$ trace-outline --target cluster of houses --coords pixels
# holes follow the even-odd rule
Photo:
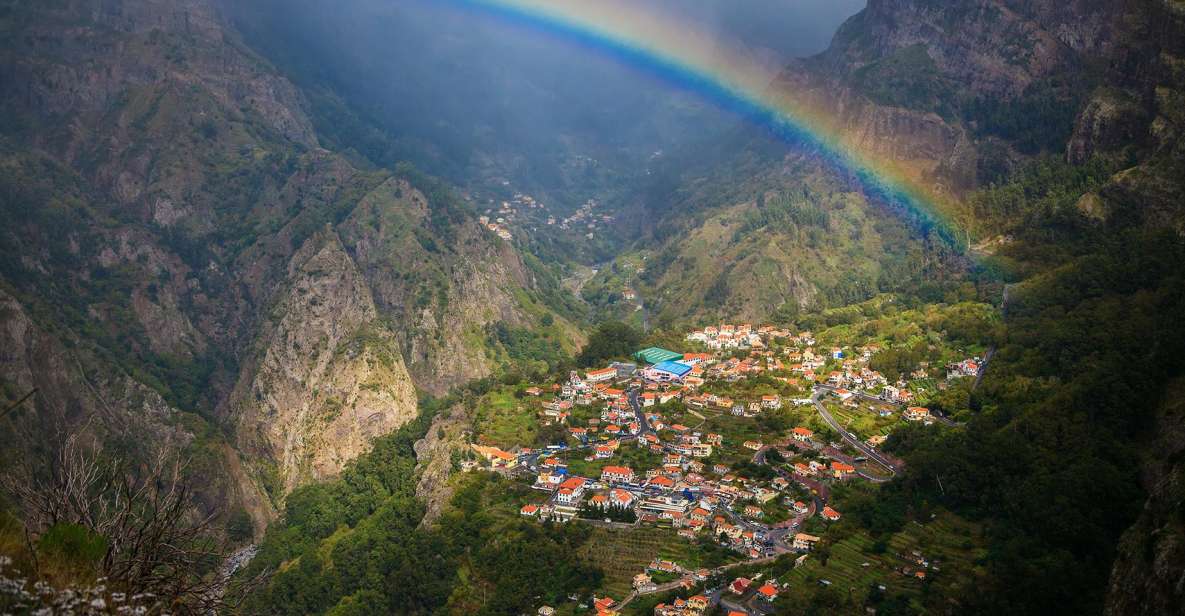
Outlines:
[[[852,353],[848,348],[834,347],[823,350],[815,348],[817,341],[812,333],[807,331],[796,334],[767,325],[756,328],[749,324],[734,325],[723,324],[692,331],[685,336],[686,340],[704,345],[716,354],[693,354],[698,360],[695,364],[703,369],[691,371],[688,378],[717,379],[731,381],[768,372],[775,373],[790,372],[794,377],[787,380],[796,385],[800,383],[823,383],[838,390],[841,399],[853,406],[857,401],[848,399],[858,392],[898,404],[913,404],[915,396],[909,387],[909,379],[924,379],[929,377],[929,362],[921,362],[916,370],[891,383],[884,375],[869,366],[871,358],[882,349],[874,343],[858,347]],[[946,366],[948,380],[978,375],[983,361],[977,357],[951,363]],[[724,357],[726,351],[749,350],[748,358]],[[839,362],[838,368],[825,374],[820,373],[829,362]],[[777,341],[781,353],[770,351]]]
[[[965,359],[959,362],[951,363],[947,365],[947,379],[951,380],[966,377],[973,377],[978,376],[982,365],[982,361],[979,357]]]
[[[739,596],[744,596],[752,590],[754,596],[770,604],[777,599],[780,591],[779,586],[776,581],[772,580],[759,585],[755,580],[744,577],[738,577],[731,582],[728,587],[728,591],[732,594]]]
[[[697,391],[705,380],[690,375],[697,371],[702,373],[703,354],[685,354],[678,360],[665,360],[641,370],[633,363],[615,363],[607,367],[588,371],[583,376],[573,371],[566,382],[552,386],[551,391],[554,395],[540,404],[545,421],[570,424],[574,407],[604,404],[599,418],[590,419],[587,426],[569,426],[569,433],[584,446],[601,437],[610,438],[639,435],[642,427],[633,411],[627,390],[616,384],[633,376],[635,385],[639,385],[638,404],[644,409],[680,400],[690,409],[717,409],[737,416],[754,417],[763,411],[780,409],[784,402],[780,395],[769,394],[747,401],[735,401],[730,398]],[[654,431],[671,428],[677,435],[676,443],[664,444],[652,438],[640,440],[639,446],[649,446],[656,451],[672,448],[688,456],[702,458],[712,454],[713,437],[687,434],[683,426],[668,426],[661,415],[648,413],[646,417]],[[609,458],[617,446],[612,443],[597,445],[595,458]],[[524,392],[530,396],[542,396],[546,393],[541,387],[530,387]]]
[[[703,595],[695,595],[686,599],[678,598],[669,604],[663,603],[656,605],[653,612],[655,616],[700,616],[705,613],[711,604],[709,598]]]
[[[505,218],[499,217],[493,220],[488,216],[483,215],[479,217],[479,222],[481,226],[506,241],[510,241],[513,236],[506,226],[507,222]]]
[[[479,220],[482,227],[508,241],[513,237],[507,226],[515,222],[522,215],[520,224],[538,221],[549,226],[559,225],[561,229],[567,230],[572,229],[584,232],[587,238],[591,239],[598,224],[610,223],[614,216],[596,213],[598,205],[596,201],[591,199],[582,205],[570,216],[559,221],[552,215],[544,215],[548,208],[540,201],[529,195],[516,192],[510,199],[498,202],[496,207],[487,208]],[[506,179],[501,182],[503,187],[510,185]],[[543,214],[533,213],[529,210],[540,210]],[[496,202],[492,198],[488,201],[493,205]]]
[[[762,326],[755,329],[751,324],[734,325],[730,324],[723,324],[716,326],[708,326],[701,330],[692,331],[686,335],[686,340],[703,344],[712,350],[728,350],[761,349],[766,348],[773,339],[785,340],[792,344],[798,344],[804,341],[802,335],[794,336],[788,330],[775,328],[769,325]],[[809,332],[805,334],[808,344],[814,344]]]
[[[567,381],[551,386],[552,396],[542,403],[543,414],[551,420],[570,423],[574,407],[602,403],[599,417],[588,418],[586,426],[568,425],[569,434],[587,454],[586,460],[609,460],[618,454],[624,443],[632,440],[635,446],[661,456],[661,465],[640,472],[623,465],[604,466],[599,477],[571,477],[559,456],[541,456],[533,487],[553,494],[546,504],[524,506],[523,515],[567,521],[579,514],[582,506],[632,509],[641,522],[668,523],[689,539],[709,530],[714,537],[725,537],[734,548],[756,557],[761,553],[762,533],[747,530],[726,517],[712,514],[720,508],[731,508],[735,502],[747,519],[762,519],[765,504],[782,496],[791,483],[781,476],[765,485],[733,474],[725,464],[706,465],[704,460],[725,443],[722,434],[699,431],[678,423],[668,424],[663,414],[647,408],[681,398],[688,408],[710,408],[748,418],[767,410],[781,409],[784,399],[771,393],[745,402],[697,391],[697,383],[685,378],[681,384],[652,376],[632,363],[615,363],[606,367],[568,375]],[[813,442],[813,432],[801,426],[779,445],[787,457],[795,455],[786,448],[821,449],[830,462],[811,459],[794,465],[794,479],[812,490],[819,479],[848,479],[857,471],[849,458]],[[637,360],[651,362],[650,369],[668,362],[700,370],[717,362],[713,356],[705,353],[680,354],[652,347],[637,353]],[[638,401],[642,416],[635,413],[623,381],[628,380],[639,387]],[[510,455],[485,448],[478,452],[494,463],[511,464]],[[809,512],[809,506],[787,497],[784,502],[800,516]],[[770,445],[753,440],[740,445],[755,452]],[[527,395],[543,396],[543,388],[533,387],[526,390]],[[816,512],[831,520],[838,519],[838,512]]]
[[[817,354],[812,334],[743,326],[710,328],[691,334],[715,340],[743,340],[750,352],[745,356],[720,352],[677,353],[656,347],[635,354],[636,363],[618,362],[582,373],[571,372],[566,380],[544,387],[529,387],[524,393],[538,398],[544,420],[564,424],[572,440],[534,458],[476,444],[473,450],[493,467],[511,469],[528,461],[534,476],[533,487],[549,494],[544,502],[523,505],[521,515],[564,522],[598,509],[607,512],[605,518],[668,525],[688,539],[706,535],[755,560],[771,553],[770,526],[761,523],[771,502],[782,504],[795,515],[772,528],[796,528],[803,517],[814,515],[831,522],[841,520],[841,512],[826,504],[827,482],[847,480],[858,475],[854,460],[832,446],[817,442],[811,429],[799,425],[783,438],[753,440],[732,444],[752,451],[777,450],[788,463],[788,470],[768,481],[755,481],[734,473],[727,465],[706,462],[725,443],[722,435],[667,421],[661,406],[678,399],[689,409],[750,417],[782,408],[787,401],[775,393],[739,400],[701,390],[715,379],[732,380],[770,373],[800,375],[807,380],[828,383],[844,401],[855,395],[845,388],[891,388],[882,376],[868,367],[868,359],[879,349],[872,344],[850,357],[840,348]],[[661,457],[655,468],[637,469],[612,461],[627,445],[645,449]],[[580,450],[588,461],[607,460],[597,476],[581,477],[568,473],[566,458]],[[821,538],[800,531],[779,544],[804,554],[815,548]],[[688,599],[659,606],[655,614],[696,615],[699,603]],[[777,598],[777,585],[767,584],[741,591],[771,601]],[[901,415],[909,421],[927,421],[928,410],[910,406]],[[823,497],[823,503],[801,501],[791,484]],[[822,378],[818,370],[837,361],[840,367]],[[611,510],[633,512],[628,518],[608,515]],[[769,345],[774,339],[807,347]],[[635,582],[648,589],[654,582],[638,577]],[[592,414],[576,408],[592,406]],[[577,411],[583,425],[574,425]]]
[[[892,402],[878,412],[891,414],[903,406],[902,420],[930,423],[934,419],[927,408],[916,406],[905,377],[892,384],[869,364],[880,346],[816,348],[817,342],[810,332],[795,333],[774,327],[724,324],[690,332],[686,340],[704,345],[708,352],[679,353],[659,348],[644,349],[635,355],[636,363],[619,362],[580,374],[573,372],[566,381],[552,386],[542,405],[547,420],[571,424],[576,406],[602,405],[598,417],[582,412],[586,425],[568,425],[569,434],[589,456],[585,460],[612,459],[627,442],[661,456],[661,464],[645,470],[614,463],[601,468],[599,477],[571,477],[560,457],[542,457],[533,487],[550,493],[547,502],[523,506],[522,515],[566,521],[589,510],[630,509],[638,523],[668,524],[686,539],[706,535],[755,560],[772,553],[769,535],[773,529],[797,529],[805,516],[816,516],[831,523],[841,519],[841,513],[827,503],[831,482],[848,480],[859,475],[855,460],[837,449],[838,445],[819,442],[810,428],[795,426],[784,439],[768,437],[731,444],[755,452],[777,450],[788,465],[769,481],[754,481],[733,472],[727,465],[707,461],[724,443],[724,436],[668,421],[661,406],[678,399],[694,415],[695,411],[751,417],[780,409],[789,401],[774,393],[741,400],[704,390],[713,380],[731,382],[764,374],[791,385],[823,383],[847,406],[857,406],[860,399]],[[774,581],[759,584],[737,577],[726,590],[750,600],[776,601],[780,589]],[[697,596],[658,605],[653,612],[659,616],[700,616],[711,606],[706,597]],[[685,573],[673,563],[656,561],[633,581],[636,592],[653,592],[659,588],[650,574]],[[798,531],[777,541],[805,557],[821,542],[820,536]],[[946,365],[948,379],[978,375],[981,360],[974,358]],[[794,517],[778,523],[763,523],[771,503],[784,504]],[[513,465],[512,454],[486,449],[479,453],[493,464]],[[908,378],[929,378],[924,362]],[[874,434],[867,442],[874,447],[882,445],[886,437]],[[597,611],[612,614],[611,598]],[[544,396],[544,388],[529,388],[528,395]],[[793,399],[793,404],[810,404],[810,399]],[[816,495],[811,498],[795,496],[807,492]],[[641,412],[634,412],[633,395]]]
[[[559,225],[562,230],[577,230],[586,231],[586,238],[592,239],[598,223],[607,223],[612,222],[614,216],[597,213],[598,203],[595,199],[589,199],[583,204],[570,216],[563,219]],[[549,219],[548,224],[555,224],[555,219]]]
[[[716,434],[703,434],[678,425],[671,427],[679,435],[676,440],[664,443],[652,432],[637,440],[638,446],[654,448],[662,454],[662,465],[641,472],[624,465],[605,465],[597,478],[570,476],[562,459],[553,456],[540,459],[533,488],[550,493],[547,503],[526,505],[521,510],[522,515],[567,522],[580,514],[581,508],[631,510],[642,523],[668,524],[684,537],[693,538],[706,533],[755,559],[763,555],[766,532],[720,512],[739,511],[747,520],[761,520],[764,515],[764,506],[779,499],[797,516],[807,516],[813,507],[789,495],[792,480],[816,493],[823,489],[820,479],[846,480],[856,475],[856,467],[848,461],[833,458],[823,463],[817,459],[795,463],[789,479],[779,476],[767,482],[751,480],[733,473],[726,464],[709,465],[697,458],[708,457],[711,447],[723,445],[723,436]],[[820,450],[827,456],[842,457],[841,453],[812,441],[813,432],[799,426],[792,431],[792,438],[775,445],[788,457],[793,455],[789,448]],[[829,521],[840,520],[840,512],[826,506],[815,513]],[[749,449],[760,450],[768,446],[759,442],[745,442]],[[795,549],[809,550],[814,543],[801,540]],[[619,447],[619,441],[609,441]]]

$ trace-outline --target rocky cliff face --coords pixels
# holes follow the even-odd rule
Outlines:
[[[40,387],[18,429],[38,435],[37,423],[52,417],[67,429],[90,429],[105,443],[180,430],[224,461],[201,471],[221,474],[209,483],[212,507],[230,493],[262,523],[274,512],[256,488],[265,488],[274,503],[299,483],[335,474],[377,435],[393,430],[416,415],[416,389],[437,393],[497,369],[484,352],[484,325],[498,320],[525,325],[533,282],[514,247],[485,233],[448,189],[410,172],[366,170],[319,146],[300,91],[244,46],[208,0],[71,0],[9,7],[0,20],[0,213],[14,224],[0,228],[0,284],[4,305],[0,325],[12,338],[1,377],[0,403]]]
[[[424,438],[416,442],[414,447],[417,460],[417,475],[416,496],[426,504],[426,510],[420,526],[429,526],[437,520],[452,497],[453,489],[449,483],[449,477],[453,470],[453,460],[468,450],[468,441],[472,431],[472,418],[462,405],[458,405],[435,417]]]
[[[1150,445],[1143,471],[1143,483],[1149,497],[1137,522],[1126,532],[1121,540],[1108,591],[1106,613],[1110,615],[1138,615],[1171,614],[1185,604],[1185,402],[1185,381],[1179,380],[1168,389],[1166,401],[1157,416],[1155,430],[1157,437]]]
[[[965,194],[1015,165],[1022,155],[1060,147],[1087,90],[1097,82],[1087,69],[1114,53],[1129,3],[1101,0],[1014,2],[1003,0],[963,0],[955,2],[922,2],[907,0],[872,0],[866,9],[843,25],[826,53],[793,64],[778,78],[777,91],[790,92],[807,106],[832,111],[834,127],[853,148],[892,160],[909,177],[938,195],[946,195],[955,210]],[[1026,121],[1047,122],[1032,129],[1010,126]],[[1073,85],[1065,80],[1075,74]]]
[[[334,233],[328,229],[311,237],[292,259],[285,285],[257,340],[258,358],[253,358],[230,400],[231,417],[235,417],[240,448],[258,462],[254,467],[276,472],[264,482],[277,498],[299,484],[337,474],[345,463],[367,450],[371,439],[401,426],[418,413],[414,388],[397,348],[394,335],[380,321],[368,288]]]
[[[0,395],[6,400],[15,400],[34,390],[36,394],[28,404],[14,410],[0,427],[0,435],[5,445],[0,450],[0,465],[16,465],[23,459],[43,459],[69,435],[76,434],[103,451],[105,456],[134,463],[151,458],[154,451],[168,449],[189,462],[189,470],[202,478],[195,486],[196,499],[207,515],[241,507],[251,515],[258,533],[273,515],[271,505],[243,470],[239,452],[224,446],[213,427],[199,417],[172,407],[154,390],[126,374],[113,370],[103,357],[43,329],[14,297],[0,290]]]
[[[871,0],[865,10],[850,20],[839,30],[830,48],[812,61],[841,75],[852,75],[916,46],[924,46],[938,73],[973,91],[1005,98],[1020,96],[1033,82],[1063,70],[1076,60],[1075,54],[1105,54],[1113,45],[1124,3],[1106,0],[960,0],[952,2],[931,2],[912,0]]]
[[[366,194],[340,226],[342,241],[359,266],[372,290],[379,311],[402,325],[396,332],[414,379],[420,387],[439,395],[449,388],[489,374],[494,367],[483,351],[484,326],[498,320],[517,325],[529,324],[516,293],[532,286],[521,258],[508,243],[494,240],[473,220],[449,230],[446,238],[433,229],[431,206],[423,192],[404,179],[390,179]]]

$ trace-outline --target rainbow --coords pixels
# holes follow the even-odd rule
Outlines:
[[[856,177],[866,192],[914,217],[925,228],[934,228],[949,239],[954,229],[952,199],[924,185],[905,166],[887,156],[876,155],[844,138],[839,119],[831,110],[775,83],[776,74],[709,34],[666,13],[659,12],[629,0],[450,0],[450,4],[548,33],[604,53],[623,63],[649,71],[691,90],[769,130],[782,139],[812,149],[844,171]]]

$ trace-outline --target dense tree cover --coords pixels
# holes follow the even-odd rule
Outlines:
[[[1001,102],[997,97],[981,97],[961,102],[963,119],[976,128],[978,134],[1003,138],[1022,152],[1029,154],[1044,152],[1060,152],[1071,133],[1084,96],[1093,90],[1094,76],[1080,73],[1074,81],[1056,77],[1034,81],[1015,99]]]
[[[600,324],[590,337],[588,342],[579,355],[578,362],[581,366],[594,366],[612,359],[624,359],[629,357],[638,350],[642,339],[642,333],[627,324],[617,321],[608,321]]]
[[[357,459],[338,480],[301,487],[288,496],[283,519],[272,525],[242,580],[262,572],[271,574],[264,586],[247,595],[243,611],[249,614],[311,614],[434,613],[446,608],[464,613],[497,614],[525,612],[542,602],[555,603],[570,593],[589,593],[599,582],[601,573],[570,558],[574,550],[587,539],[588,529],[579,525],[541,525],[520,519],[505,503],[520,496],[517,492],[524,489],[487,474],[464,475],[450,506],[433,528],[419,528],[425,506],[415,498],[414,442],[425,433],[431,417],[427,412],[413,423],[377,441],[373,451]]]
[[[770,225],[826,228],[830,227],[826,207],[834,207],[831,197],[822,195],[808,188],[804,188],[798,191],[791,191],[777,195],[772,199],[766,199],[764,195],[759,195],[756,210],[747,214],[739,227],[734,234],[734,243],[756,230]]]
[[[537,366],[545,369],[540,372],[551,371],[564,362],[567,357],[558,341],[532,329],[508,326],[505,322],[499,321],[487,327],[488,335],[492,343],[500,344],[512,361],[521,366],[528,368]]]
[[[329,574],[339,571],[319,549],[322,541],[339,529],[357,529],[348,542],[339,542],[343,551],[352,553],[374,542],[382,529],[367,520],[380,521],[393,532],[393,542],[375,555],[376,561],[368,564],[370,575],[381,577],[406,568],[411,548],[426,547],[414,543],[421,540],[411,535],[424,509],[414,498],[414,442],[425,433],[431,416],[425,415],[396,432],[377,440],[372,451],[353,462],[336,481],[312,484],[294,490],[287,498],[283,520],[271,526],[248,573],[280,570],[264,590],[248,597],[247,612],[305,614],[326,612],[342,597],[353,594],[354,579],[336,579]],[[349,567],[362,566],[359,561],[349,560]]]
[[[890,382],[895,382],[903,376],[907,376],[918,366],[921,361],[926,361],[930,356],[929,350],[924,343],[919,343],[909,347],[894,347],[883,350],[873,355],[869,363],[871,369],[881,372]]]
[[[871,529],[890,530],[907,509],[937,502],[987,522],[990,529],[989,586],[961,599],[967,613],[1099,613],[1118,535],[1131,524],[1144,498],[1139,487],[1137,448],[1150,423],[1166,380],[1181,372],[1185,335],[1176,320],[1185,312],[1185,280],[1178,264],[1185,262],[1185,248],[1174,234],[1141,224],[1136,218],[1117,218],[1105,224],[1091,221],[1074,211],[1072,197],[1091,170],[1044,166],[1020,175],[1016,185],[997,187],[981,197],[981,205],[1006,200],[1011,211],[1022,213],[1023,223],[1013,229],[1018,241],[1001,253],[1034,274],[1012,288],[999,347],[982,386],[967,399],[974,413],[966,428],[951,430],[913,426],[895,433],[888,447],[908,462],[903,476],[874,503],[855,503],[848,511]]]

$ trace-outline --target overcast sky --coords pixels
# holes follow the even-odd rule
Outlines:
[[[864,8],[867,0],[647,0],[660,4],[667,10],[681,13],[711,26],[727,38],[743,41],[744,45],[752,49],[764,49],[783,58],[809,55],[823,50],[844,20]]]

